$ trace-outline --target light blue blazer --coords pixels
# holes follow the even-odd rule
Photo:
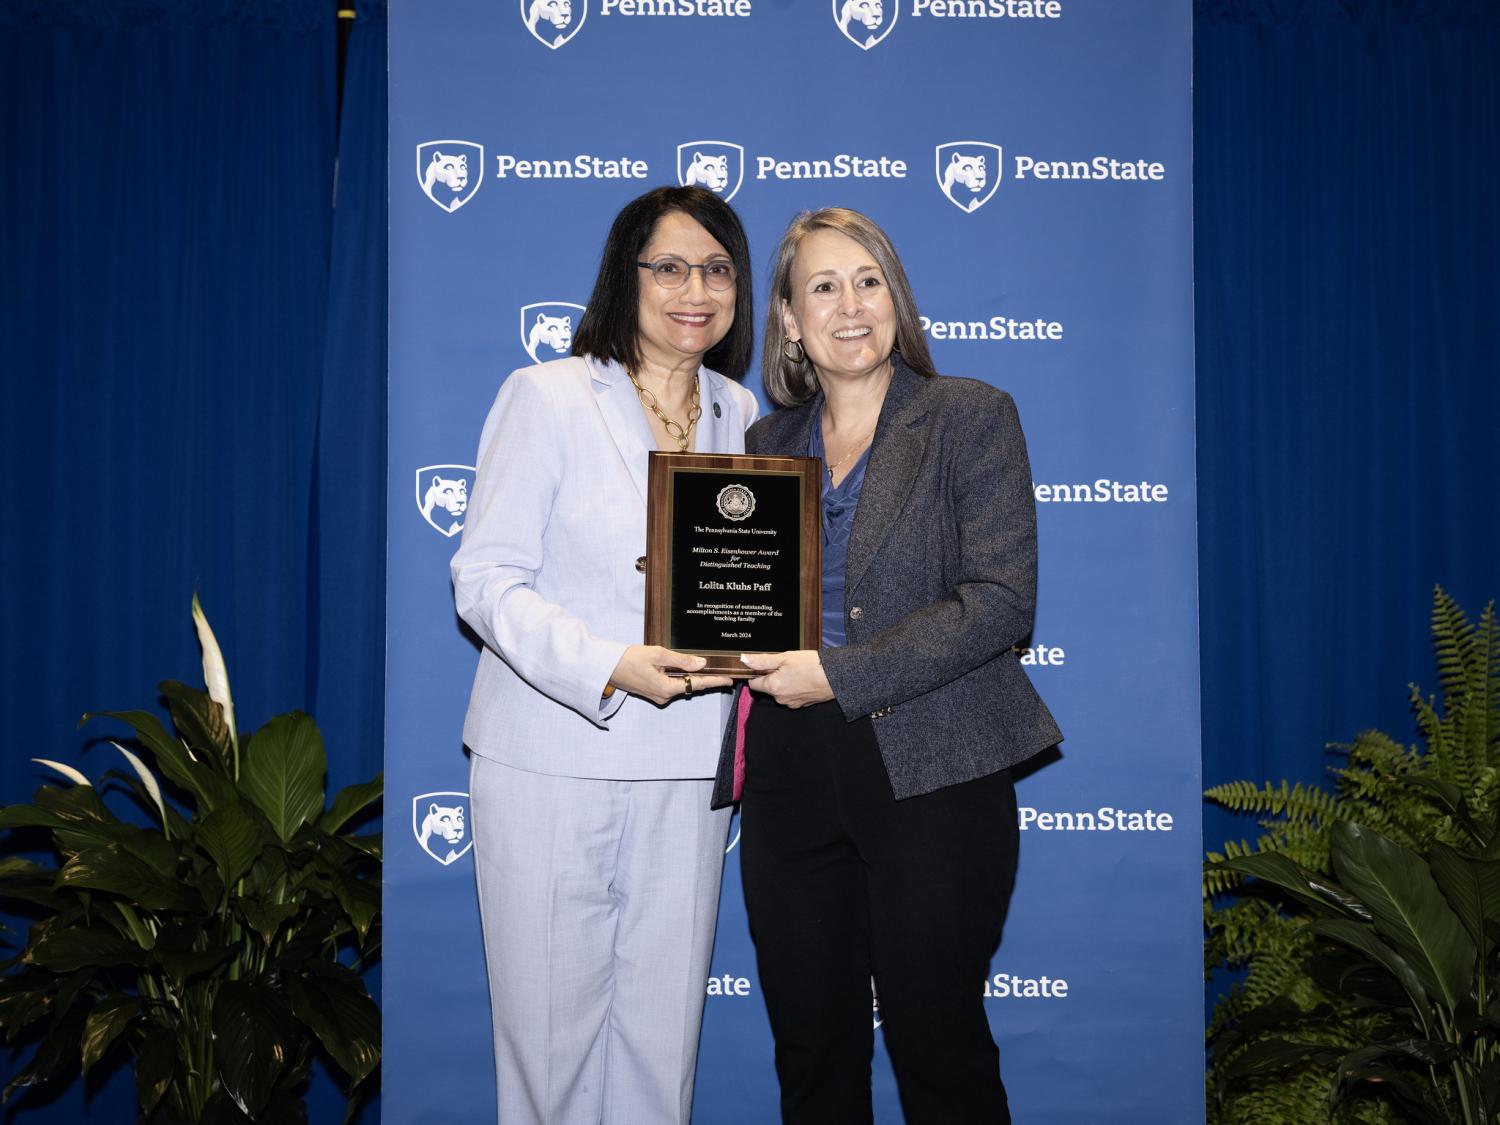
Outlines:
[[[475,481],[459,548],[451,563],[457,611],[484,643],[462,734],[470,751],[522,770],[564,776],[629,780],[712,777],[730,703],[729,692],[714,692],[661,707],[621,692],[603,701],[604,687],[626,647],[643,640],[645,579],[635,562],[645,554],[648,455],[655,445],[636,391],[620,364],[577,356],[515,371],[505,381],[483,427]],[[698,452],[742,453],[744,431],[759,413],[753,394],[705,367],[699,371],[700,416],[693,449]]]

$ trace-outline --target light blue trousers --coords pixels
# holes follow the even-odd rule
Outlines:
[[[472,754],[470,794],[477,878],[491,999],[500,1125],[688,1125],[730,810],[709,811],[711,779],[624,781],[572,778],[525,772]]]

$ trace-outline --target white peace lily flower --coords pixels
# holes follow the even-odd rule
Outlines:
[[[111,739],[110,744],[116,748],[126,759],[142,782],[160,812],[165,827],[166,815],[160,787],[154,776],[141,759],[127,748]]]
[[[91,783],[86,776],[76,769],[70,766],[55,761],[33,757],[34,762],[49,767],[78,784],[92,789]]]
[[[221,651],[195,592],[192,602],[192,615],[202,651],[202,658],[205,686],[211,699],[220,704],[228,725],[232,742],[237,746],[237,731],[227,672]]]

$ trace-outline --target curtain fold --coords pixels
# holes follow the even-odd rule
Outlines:
[[[334,206],[322,378],[312,482],[308,579],[308,696],[321,726],[340,751],[329,767],[337,785],[367,779],[383,769],[387,366],[386,362],[387,254],[386,35],[385,0],[359,0],[347,47]]]
[[[1442,584],[1474,614],[1500,590],[1500,289],[1496,282],[1500,229],[1495,207],[1500,125],[1500,8],[1489,2],[1332,4],[1303,0],[1199,0],[1195,30],[1195,200],[1201,597],[1205,783],[1241,778],[1322,780],[1326,746],[1377,726],[1405,743],[1416,739],[1405,699],[1409,682],[1437,688],[1427,625],[1433,584]],[[1209,813],[1204,840],[1212,847],[1249,826],[1223,814]]]

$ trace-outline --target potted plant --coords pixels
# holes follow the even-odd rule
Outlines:
[[[83,773],[65,764],[40,760],[72,784],[39,788],[32,803],[0,808],[0,828],[45,832],[60,862],[52,865],[12,856],[0,860],[0,897],[25,901],[34,920],[21,951],[0,966],[0,1022],[8,1043],[39,1026],[44,1030],[29,1062],[5,1087],[6,1098],[19,1088],[77,1077],[118,1051],[132,1056],[141,1118],[205,1123],[305,1121],[303,1089],[316,1050],[344,1075],[350,1117],[372,1082],[380,1057],[379,1013],[359,974],[379,953],[381,836],[350,831],[357,817],[382,797],[382,777],[343,789],[325,805],[326,758],[320,734],[310,716],[297,712],[277,716],[251,735],[238,732],[222,654],[195,596],[191,610],[202,648],[206,692],[175,682],[161,683],[175,733],[148,710],[98,714],[128,724],[155,771],[134,750],[115,742],[130,772],[109,772],[150,818],[145,827],[118,817]]]
[[[1500,759],[1500,635],[1492,602],[1476,624],[1439,588],[1431,620],[1443,699],[1427,698],[1413,685],[1410,697],[1426,747],[1405,747],[1375,730],[1363,733],[1345,751],[1348,760],[1332,769],[1333,788],[1235,783],[1208,790],[1208,799],[1260,820],[1261,837],[1208,854],[1204,885],[1206,975],[1237,969],[1244,976],[1218,1000],[1209,1025],[1209,1121],[1218,1125],[1312,1122],[1492,1122],[1500,1112]]]

